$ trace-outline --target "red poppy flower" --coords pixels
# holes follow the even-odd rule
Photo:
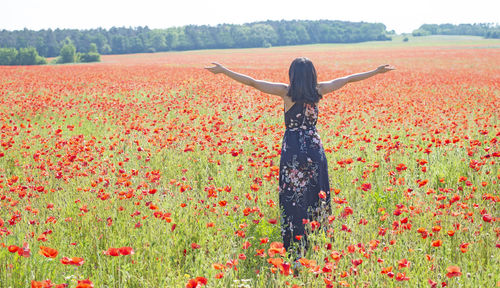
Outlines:
[[[401,259],[398,263],[398,269],[406,268],[410,266],[410,262],[405,258],[403,259]]]
[[[39,253],[44,256],[50,258],[54,258],[58,255],[58,251],[55,249],[48,247],[44,246],[40,246],[40,250]]]
[[[447,274],[445,275],[449,278],[462,276],[461,275],[460,267],[456,266],[450,266],[445,270],[447,270]]]
[[[367,191],[371,190],[372,186],[371,183],[363,183],[361,187],[361,188],[363,191]]]
[[[66,257],[62,257],[60,261],[61,261],[62,264],[67,265],[81,266],[84,262],[84,259],[80,257],[74,257],[70,258]]]
[[[270,257],[274,257],[275,254],[280,254],[278,255],[284,256],[286,252],[283,243],[279,242],[272,242],[270,245],[270,249],[268,249],[268,253]]]
[[[207,279],[204,277],[197,277],[193,279],[191,279],[189,280],[185,287],[188,288],[198,288],[207,284]]]
[[[94,286],[92,282],[88,279],[84,279],[86,280],[78,280],[77,286],[74,288],[93,288]]]
[[[119,251],[121,255],[133,255],[135,253],[132,247],[122,247],[118,249],[120,250]]]
[[[120,254],[120,252],[118,248],[108,248],[108,250],[107,251],[103,251],[104,254],[110,256],[119,256]]]
[[[247,241],[245,241],[242,247],[244,249],[248,249],[251,245],[251,243]]]
[[[396,278],[397,281],[407,281],[409,280],[409,276],[408,278],[405,273],[397,273]]]
[[[8,245],[8,250],[9,252],[14,253],[18,251],[20,248],[21,250],[21,248],[15,245],[10,245],[9,247]]]
[[[320,223],[317,221],[311,221],[310,224],[311,226],[311,230],[314,231],[318,228],[320,227]]]
[[[460,250],[462,253],[466,253],[468,250],[468,246],[471,244],[469,243],[462,243],[460,246]]]
[[[47,280],[39,281],[32,280],[31,283],[31,288],[50,288],[54,286],[55,285],[51,283],[51,280]]]
[[[440,247],[442,244],[442,240],[438,240],[440,239],[433,241],[432,244],[433,247]]]
[[[483,220],[484,221],[488,223],[492,222],[493,221],[493,217],[489,214],[484,214],[482,218]]]

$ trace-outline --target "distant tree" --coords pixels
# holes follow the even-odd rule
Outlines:
[[[128,39],[128,47],[124,50],[126,50],[125,53],[136,53],[145,52],[143,40],[139,37],[138,36],[134,36]]]
[[[215,48],[215,41],[212,35],[212,31],[209,26],[203,25],[205,26],[199,26],[189,25],[184,28],[184,34],[185,32],[187,42],[190,43],[192,48],[187,49],[200,49]]]
[[[279,36],[278,40],[276,44],[277,45],[296,45],[299,41],[299,37],[294,29],[289,29],[288,27],[282,26],[280,28],[279,26],[277,33]]]
[[[167,50],[175,50],[178,45],[178,36],[176,31],[174,30],[176,29],[167,29],[165,32],[165,37],[167,48]]]
[[[88,62],[100,62],[100,54],[93,52],[90,52],[86,53],[77,53],[77,62],[87,63]]]
[[[0,65],[42,65],[47,63],[46,58],[39,56],[39,55],[35,47],[30,47],[26,48],[20,48],[19,51],[14,48],[0,48]]]
[[[72,63],[76,62],[76,49],[72,41],[68,38],[66,38],[62,47],[60,51],[60,57],[58,62],[61,63]]]
[[[76,60],[76,62],[80,62],[84,63],[89,62],[100,62],[100,55],[97,51],[97,46],[95,43],[91,43],[89,46],[88,53],[77,53]]]
[[[112,49],[110,45],[106,43],[106,44],[103,45],[101,49],[101,53],[104,54],[110,54],[112,51]]]
[[[181,27],[174,30],[175,31],[176,39],[175,45],[173,49],[176,50],[185,50],[194,49],[191,47],[194,47],[194,43],[192,42],[193,36],[189,37],[185,32],[185,28]]]
[[[49,29],[45,32],[44,41],[47,49],[45,54],[41,53],[41,55],[48,57],[54,57],[58,55],[60,51],[60,47],[59,44],[56,39],[55,34],[51,29]]]
[[[495,30],[497,31],[488,31],[486,35],[484,36],[487,38],[496,38],[496,39],[500,38],[500,30]]]
[[[498,34],[500,34],[500,26],[496,24],[495,25],[487,23],[481,23],[477,24],[461,24],[457,25],[451,24],[424,24],[419,27],[419,29],[413,31],[413,36],[438,35],[465,35],[482,36],[486,38],[499,38]]]
[[[98,53],[97,45],[95,43],[91,43],[89,49],[89,53]]]
[[[272,26],[265,24],[255,24],[250,27],[249,36],[248,42],[251,47],[263,47],[271,45],[277,43],[278,39],[278,36]]]
[[[413,37],[414,36],[425,36],[432,35],[430,34],[432,33],[427,30],[421,29],[417,29],[412,32]]]
[[[17,61],[17,57],[18,51],[14,48],[0,48],[0,65],[16,65]]]
[[[97,53],[107,54],[104,50],[106,50],[104,48],[107,44],[110,49],[109,43],[108,45],[108,38],[105,36],[106,30],[102,29],[98,29],[89,31],[88,34],[90,34],[89,38],[91,43],[95,43],[96,44],[98,49]],[[112,50],[109,50],[108,54],[109,53]]]
[[[439,26],[436,24],[423,24],[418,30],[422,31],[423,33],[424,34],[430,35],[430,34],[434,35],[439,33]],[[423,31],[427,31],[428,32],[423,32]],[[424,36],[426,36],[425,35],[421,35]],[[418,36],[420,36],[419,34]]]
[[[295,31],[298,39],[298,43],[296,44],[303,44],[310,43],[310,39],[309,34],[303,24],[298,23],[300,24],[295,25]]]
[[[37,49],[33,47],[30,47],[26,48],[20,48],[18,53],[17,56],[17,65],[40,65],[45,64],[47,63],[45,59],[45,58],[39,56],[36,50]]]
[[[158,30],[153,30],[149,32],[149,43],[148,47],[152,48],[156,51],[164,51],[168,48],[167,47],[166,39],[162,32]]]
[[[36,55],[37,57],[36,49],[33,47],[30,47],[26,48],[20,48],[18,55],[17,65],[32,65],[36,64]]]
[[[251,29],[247,26],[241,25],[236,25],[231,27],[231,34],[237,46],[235,47],[245,48],[250,46],[249,42],[249,38],[251,33]]]
[[[231,34],[231,29],[232,25],[218,25],[217,27],[217,31],[214,35],[214,38],[216,47],[221,48],[231,48],[235,46],[235,42]]]
[[[112,51],[116,54],[123,54],[129,52],[128,49],[128,38],[122,35],[112,35],[111,38],[111,47]]]

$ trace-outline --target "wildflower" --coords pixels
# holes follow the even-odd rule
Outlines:
[[[456,266],[450,266],[445,270],[447,270],[447,274],[445,275],[449,278],[462,276],[461,275],[460,267]]]
[[[40,254],[46,257],[50,258],[54,258],[58,255],[58,251],[55,249],[49,247],[41,246],[40,247]]]

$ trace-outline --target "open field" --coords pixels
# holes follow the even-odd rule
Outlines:
[[[259,49],[215,50],[112,56],[102,56],[103,62],[95,64],[19,67],[0,66],[0,287],[54,287],[51,283],[80,287],[196,287],[196,282],[211,287],[499,287],[500,234],[499,217],[500,148],[500,41],[475,38],[432,37],[376,43],[316,45]],[[278,205],[278,168],[282,134],[284,133],[282,101],[201,69],[213,61],[260,79],[287,83],[289,63],[297,56],[306,56],[315,63],[320,81],[368,70],[389,62],[398,70],[353,84],[326,96],[320,104],[319,131],[328,157],[333,216],[310,236],[314,248],[301,260],[298,277],[290,273],[291,258],[280,248],[280,213]]]

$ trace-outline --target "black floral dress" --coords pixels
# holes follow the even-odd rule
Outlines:
[[[317,122],[318,114],[317,104],[301,103],[295,103],[285,114],[285,120],[286,130],[283,138],[280,163],[279,184],[279,203],[282,210],[281,221],[283,244],[288,251],[291,241],[299,241],[300,236],[303,245],[307,248],[307,236],[305,232],[305,225],[303,219],[319,221],[326,218],[331,211],[330,202],[330,192],[327,162],[320,138],[315,126]],[[321,197],[319,193],[324,190]]]

